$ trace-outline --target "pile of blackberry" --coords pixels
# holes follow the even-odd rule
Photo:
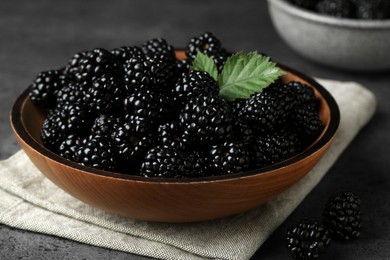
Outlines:
[[[387,0],[288,0],[292,3],[300,7],[317,12],[318,13],[337,17],[357,19],[366,19],[370,20],[381,19],[390,19],[390,2]]]
[[[177,60],[173,47],[162,38],[149,40],[141,46],[127,46],[108,50],[100,48],[75,54],[63,69],[41,72],[29,88],[29,95],[35,104],[48,111],[41,130],[42,143],[50,150],[68,159],[90,167],[127,174],[149,177],[167,177],[171,178],[213,176],[241,172],[274,164],[296,155],[316,139],[323,128],[318,112],[318,103],[312,88],[299,82],[282,83],[279,79],[260,93],[256,93],[248,99],[240,99],[230,102],[219,96],[219,85],[206,71],[192,71],[190,65],[200,50],[213,59],[220,71],[230,55],[222,45],[219,39],[208,32],[190,39],[186,50],[187,60]]]

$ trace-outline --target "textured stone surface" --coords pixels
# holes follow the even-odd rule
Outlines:
[[[75,52],[96,47],[110,48],[125,45],[141,44],[146,39],[162,36],[172,44],[179,47],[185,45],[191,36],[211,31],[219,37],[229,50],[257,50],[267,53],[276,60],[314,76],[334,79],[358,81],[370,89],[378,96],[378,109],[370,124],[362,131],[322,181],[285,222],[275,232],[252,259],[288,259],[288,253],[285,247],[285,231],[293,223],[304,217],[320,217],[322,208],[328,196],[338,191],[352,190],[362,197],[364,229],[362,235],[358,240],[343,244],[334,242],[324,256],[324,259],[390,259],[390,209],[389,204],[390,192],[388,188],[390,183],[389,166],[390,138],[388,134],[390,130],[390,101],[390,72],[365,74],[345,72],[317,65],[306,60],[294,53],[277,35],[271,24],[265,1],[250,0],[246,1],[181,1],[177,0],[155,1],[64,1],[60,4],[47,0],[36,1],[0,1],[0,159],[5,159],[19,149],[8,122],[8,116],[12,103],[19,93],[29,85],[39,71],[62,66]],[[147,259],[142,257],[106,249],[94,247],[55,237],[15,229],[0,225],[0,259]]]

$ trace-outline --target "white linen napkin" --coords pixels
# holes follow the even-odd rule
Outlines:
[[[0,162],[0,222],[13,227],[57,236],[96,246],[108,248],[161,259],[249,259],[272,233],[300,203],[305,197],[319,182],[328,170],[359,131],[369,120],[375,112],[376,100],[371,92],[359,84],[352,82],[339,82],[327,80],[320,80],[321,84],[329,90],[336,100],[340,108],[341,118],[339,130],[333,143],[328,151],[314,169],[295,185],[272,200],[260,207],[238,215],[218,220],[195,223],[177,224],[155,223],[122,218],[91,207],[77,200],[58,188],[42,175],[30,161],[23,151],[18,152],[10,158]]]

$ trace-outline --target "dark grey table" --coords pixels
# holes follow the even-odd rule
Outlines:
[[[363,129],[322,181],[256,253],[252,259],[288,259],[288,253],[285,247],[285,232],[290,225],[304,217],[318,217],[328,196],[338,191],[352,190],[362,197],[364,229],[361,238],[350,243],[333,243],[322,259],[390,259],[390,190],[389,154],[390,150],[390,123],[388,119],[390,115],[390,71],[379,73],[356,73],[340,71],[318,65],[302,58],[292,51],[278,36],[272,26],[267,10],[266,1],[247,0],[241,1],[232,0],[224,1],[182,1],[178,0],[154,1],[63,1],[59,4],[49,0],[23,1],[6,1],[0,1],[0,159],[7,158],[19,149],[8,122],[8,114],[14,100],[28,85],[40,71],[63,66],[74,53],[97,47],[111,48],[126,45],[135,45],[153,37],[163,37],[176,46],[185,46],[191,37],[209,30],[220,38],[229,50],[257,50],[267,53],[276,60],[289,65],[310,75],[318,77],[357,81],[365,85],[375,93],[378,99],[377,113],[367,127]],[[146,259],[138,256],[91,246],[56,237],[23,231],[0,225],[0,259]]]

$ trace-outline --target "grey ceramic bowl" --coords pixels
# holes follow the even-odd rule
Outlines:
[[[390,20],[363,20],[339,18],[321,15],[295,6],[285,0],[268,0],[269,11],[276,30],[289,46],[303,56],[320,63],[334,67],[351,70],[365,71],[384,70],[390,69]]]

